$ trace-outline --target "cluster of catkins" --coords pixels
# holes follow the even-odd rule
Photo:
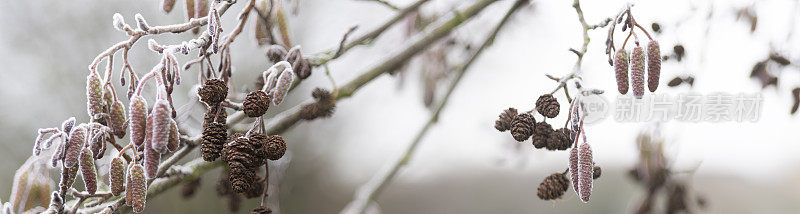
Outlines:
[[[571,104],[569,117],[567,125],[572,124],[555,130],[544,120],[537,123],[532,114],[533,110],[518,114],[516,109],[510,108],[502,112],[495,124],[495,128],[500,131],[509,131],[514,139],[521,142],[531,137],[535,148],[546,148],[550,150],[565,150],[570,149],[569,164],[568,171],[571,177],[567,178],[567,172],[561,173],[554,173],[544,179],[537,189],[537,196],[543,200],[551,200],[561,198],[568,188],[571,179],[573,188],[583,202],[588,202],[591,194],[593,180],[599,178],[601,171],[600,167],[594,165],[591,147],[585,140],[579,147],[576,143],[583,131],[582,120],[582,105],[580,97],[576,97]],[[547,118],[554,118],[559,115],[560,105],[556,98],[550,94],[540,95],[536,102],[535,111]]]
[[[149,114],[146,100],[138,92],[132,94],[127,123],[125,111],[108,81],[102,81],[96,71],[91,71],[87,77],[86,93],[87,97],[87,111],[91,118],[90,122],[77,124],[74,117],[63,122],[60,128],[52,128],[40,129],[33,150],[34,155],[40,155],[41,151],[59,144],[52,156],[51,163],[52,167],[57,167],[61,162],[61,175],[59,197],[63,200],[77,177],[79,170],[85,185],[85,190],[90,194],[95,194],[98,188],[97,166],[105,153],[107,143],[115,144],[116,139],[126,136],[126,128],[130,128],[131,147],[135,150],[144,156],[133,156],[134,160],[126,167],[125,160],[121,157],[125,149],[109,161],[110,166],[108,183],[112,194],[116,196],[126,192],[126,204],[132,206],[134,211],[139,212],[144,209],[146,186],[146,178],[155,178],[161,155],[176,150],[179,146],[177,122],[171,118],[172,108],[163,94],[166,93],[164,83],[159,81],[159,94]],[[50,133],[50,138],[43,138]]]
[[[637,44],[633,49],[629,59],[628,51],[623,49],[618,50],[615,54],[614,59],[614,66],[619,94],[626,94],[629,88],[628,79],[629,63],[630,65],[631,78],[634,96],[639,99],[643,97],[644,93],[645,71],[645,61],[647,61],[647,80],[649,92],[655,92],[659,83],[661,64],[660,49],[657,41],[651,40],[647,46],[647,52],[646,56],[642,47]]]

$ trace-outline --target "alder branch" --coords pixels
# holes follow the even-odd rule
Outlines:
[[[390,27],[404,18],[412,12],[417,10],[421,5],[429,1],[430,0],[419,0],[400,11],[393,17],[387,21],[379,27],[367,33],[356,38],[337,49],[327,51],[321,54],[317,54],[320,56],[309,59],[312,65],[319,66],[328,62],[341,56],[350,49],[359,45],[365,44],[373,40],[378,37]]]
[[[341,213],[354,214],[364,213],[369,204],[381,193],[386,186],[396,175],[403,166],[407,165],[416,150],[417,146],[420,144],[430,128],[438,121],[439,116],[448,102],[452,94],[472,64],[483,52],[486,48],[492,44],[497,35],[505,24],[509,21],[511,16],[520,8],[528,2],[527,0],[517,0],[500,21],[481,45],[459,69],[455,79],[453,80],[441,102],[429,119],[415,137],[408,147],[395,162],[389,165],[378,173],[357,191],[354,198]]]
[[[574,0],[572,7],[574,8],[576,12],[580,23],[582,27],[583,42],[579,50],[569,49],[572,52],[576,54],[578,58],[576,62],[575,67],[573,71],[561,77],[555,77],[551,75],[547,74],[548,78],[552,79],[557,81],[557,87],[549,94],[552,94],[563,88],[568,102],[573,102],[566,87],[567,81],[574,79],[581,79],[580,73],[581,71],[581,66],[583,57],[588,50],[588,45],[590,41],[590,38],[588,34],[589,30],[593,30],[599,28],[605,27],[614,20],[611,18],[607,18],[598,24],[590,25],[586,22],[582,9],[581,9],[579,0]]]
[[[148,35],[153,35],[165,33],[181,33],[194,28],[206,25],[208,22],[208,17],[206,16],[201,18],[193,18],[189,21],[184,23],[161,26],[152,26],[147,29],[134,29],[130,28],[122,29],[131,37],[127,40],[119,42],[102,52],[94,58],[88,69],[94,71],[102,59],[112,55],[118,51],[124,49],[129,49],[141,38]],[[219,11],[221,16],[230,7],[231,3],[226,2],[220,6]]]

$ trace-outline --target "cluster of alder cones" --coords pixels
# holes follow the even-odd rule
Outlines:
[[[501,113],[495,123],[495,128],[502,132],[509,131],[514,139],[520,142],[526,141],[530,138],[534,147],[538,149],[545,148],[548,150],[565,150],[571,147],[573,142],[570,138],[571,134],[571,130],[563,128],[555,130],[544,119],[540,122],[536,122],[533,114],[534,110],[526,112],[518,113],[518,110],[514,108],[508,108]],[[546,94],[541,96],[537,99],[535,110],[545,118],[555,118],[560,113],[560,105],[555,97],[551,94]]]
[[[579,113],[581,109],[580,99],[573,100],[570,109],[570,117],[567,121],[573,125],[553,130],[550,124],[545,122],[546,118],[555,118],[560,113],[560,105],[555,97],[551,94],[544,94],[537,99],[535,109],[527,112],[519,113],[513,108],[506,109],[499,116],[495,123],[495,128],[500,132],[509,131],[514,139],[521,142],[531,137],[533,146],[538,149],[543,148],[553,151],[570,149],[569,168],[564,173],[554,173],[544,179],[537,189],[537,196],[543,200],[552,200],[561,198],[568,188],[571,178],[574,189],[583,202],[588,202],[592,187],[593,180],[599,178],[601,174],[601,167],[594,165],[591,148],[585,140],[579,147],[575,146],[582,131],[582,121]],[[536,122],[533,114],[534,110],[544,117],[541,122]],[[570,178],[567,177],[567,172],[570,172]]]

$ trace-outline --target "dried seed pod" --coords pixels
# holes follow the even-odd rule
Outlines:
[[[251,214],[271,214],[272,212],[272,210],[271,209],[264,206],[259,206],[255,208],[254,208]]]
[[[128,170],[128,175],[126,183],[126,204],[133,207],[133,211],[138,213],[143,211],[145,207],[147,186],[146,185],[146,181],[144,169],[141,164],[132,163]]]
[[[614,61],[615,73],[617,84],[618,90],[620,94],[627,94],[629,87],[628,80],[629,82],[628,74],[628,70],[629,60],[628,53],[625,49],[621,49],[616,52]]]
[[[166,13],[170,13],[173,8],[175,4],[175,0],[162,0],[162,7],[161,9]]]
[[[123,159],[119,157],[116,157],[111,160],[109,174],[109,183],[112,195],[117,196],[121,194],[121,193],[125,191],[125,164]]]
[[[290,88],[294,80],[295,76],[291,68],[287,68],[279,75],[275,89],[271,91],[271,96],[273,102],[276,106],[280,104]]]
[[[269,59],[273,62],[278,62],[285,58],[287,53],[287,51],[283,46],[279,45],[271,45],[268,49],[266,54]]]
[[[197,190],[201,184],[201,182],[200,178],[199,178],[188,181],[181,186],[181,196],[185,199],[191,198],[197,191]]]
[[[267,158],[271,160],[277,160],[281,158],[285,153],[287,148],[287,145],[282,136],[278,135],[271,135],[267,144],[267,149],[266,147],[267,154]]]
[[[593,184],[593,157],[591,148],[588,143],[584,142],[580,146],[578,154],[578,172],[579,195],[582,202],[588,203],[590,196],[592,192]]]
[[[213,122],[219,123],[223,125],[225,125],[227,120],[227,112],[226,112],[224,107],[218,106],[210,106],[204,115],[204,120],[203,127],[204,127],[208,124],[215,123]]]
[[[557,199],[561,198],[569,186],[569,181],[565,175],[561,173],[553,173],[544,179],[542,183],[538,186],[537,195],[540,199],[545,200],[550,200]]]
[[[269,143],[269,136],[261,133],[252,133],[249,139],[253,146],[255,152],[254,165],[259,166],[266,164],[267,154],[267,146]]]
[[[170,119],[169,122],[170,123],[169,128],[169,137],[167,145],[167,149],[170,151],[175,151],[179,146],[180,140],[178,127],[176,122],[174,119]]]
[[[81,160],[79,165],[81,170],[82,176],[85,186],[87,192],[91,194],[95,193],[97,189],[97,176],[95,168],[94,155],[92,151],[88,148],[84,147],[81,154],[80,158]]]
[[[203,102],[210,106],[216,105],[225,100],[228,93],[228,88],[225,82],[219,79],[207,79],[203,86],[198,89],[198,94]]]
[[[555,97],[552,96],[552,94],[544,94],[539,97],[536,102],[536,110],[542,115],[549,118],[554,118],[559,114],[560,110],[560,105]]]
[[[527,140],[533,134],[534,124],[536,121],[530,113],[522,113],[513,119],[512,126],[510,130],[512,135],[514,139],[520,142]]]
[[[655,92],[657,88],[659,83],[661,64],[660,48],[658,42],[652,39],[648,44],[647,51],[648,77],[647,82],[648,80],[648,88],[651,92]]]
[[[131,98],[129,109],[129,122],[131,141],[136,147],[140,147],[144,141],[145,137],[146,122],[147,114],[147,102],[141,95],[136,95]]]
[[[72,130],[70,134],[70,138],[65,149],[64,165],[69,168],[74,167],[78,162],[79,156],[81,151],[85,144],[87,136],[87,124],[80,124]]]
[[[269,107],[270,101],[269,95],[265,92],[260,90],[256,90],[251,92],[247,94],[245,99],[243,102],[243,110],[245,114],[249,117],[259,117],[263,115],[267,111]]]
[[[601,168],[600,167],[595,165],[593,169],[593,179],[597,179],[601,176],[602,172]]]
[[[579,148],[572,148],[571,150],[570,148],[569,163],[569,167],[568,165],[570,175],[570,179],[572,182],[573,190],[574,190],[576,194],[580,196],[579,181],[579,167],[578,169],[579,163]]]
[[[148,120],[148,131],[152,132],[151,138],[152,144],[152,148],[159,153],[166,153],[170,134],[170,129],[171,111],[168,102],[164,99],[157,99],[154,105],[151,116],[153,117],[152,126]]]
[[[87,78],[86,92],[87,98],[87,110],[90,117],[94,117],[94,116],[103,112],[103,92],[101,80],[99,75],[95,72],[90,72]]]
[[[570,141],[569,137],[565,132],[563,128],[559,128],[561,129],[556,130],[551,133],[547,139],[547,146],[546,146],[548,150],[565,150],[571,147],[572,142]]]
[[[645,55],[642,47],[635,47],[632,52],[631,61],[631,75],[633,91],[634,96],[638,99],[642,98],[644,94],[644,83],[645,61]]]
[[[117,138],[122,138],[126,134],[126,130],[125,115],[125,111],[123,105],[121,101],[118,100],[112,104],[110,108],[110,119],[109,124],[113,134],[117,136]]]
[[[227,136],[227,132],[223,124],[217,123],[211,123],[204,127],[202,135],[202,141],[200,150],[203,158],[206,161],[214,161],[219,157],[225,143]]]
[[[514,119],[517,115],[518,114],[516,109],[514,108],[508,108],[501,113],[495,123],[495,128],[499,131],[503,132],[509,130]]]
[[[157,173],[159,161],[160,161],[160,153],[153,148],[154,142],[153,144],[153,139],[154,129],[146,129],[146,136],[144,144],[144,167],[146,174],[147,178],[155,178]],[[154,118],[152,114],[147,118],[148,127],[152,127],[154,123]]]

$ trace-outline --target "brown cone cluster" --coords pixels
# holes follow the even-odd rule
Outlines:
[[[225,100],[228,92],[228,88],[225,82],[219,79],[208,79],[201,88],[198,89],[198,94],[203,102],[210,106],[216,105]]]
[[[520,142],[527,140],[533,134],[534,126],[536,122],[532,115],[529,113],[521,113],[514,118],[510,131],[514,139]]]
[[[555,118],[559,113],[560,109],[560,105],[555,97],[551,94],[544,94],[539,97],[536,102],[536,110],[542,115],[548,118]]]
[[[272,210],[264,206],[259,206],[255,208],[254,208],[251,214],[271,214],[272,212]]]
[[[540,199],[545,200],[552,200],[561,198],[569,186],[569,181],[565,175],[561,173],[554,173],[544,179],[543,181],[539,186],[537,191],[537,195]]]
[[[515,117],[518,115],[517,110],[514,108],[508,108],[501,113],[495,123],[495,128],[499,131],[503,132],[508,130],[510,129]]]
[[[255,166],[261,166],[265,164],[266,164],[267,156],[267,147],[269,140],[269,136],[266,135],[261,133],[252,133],[250,136],[250,140],[254,148],[255,152],[255,159],[254,157]]]
[[[312,120],[321,117],[329,117],[333,114],[335,107],[336,102],[331,93],[324,89],[320,88],[315,88],[312,93],[312,97],[316,100],[316,102],[303,106],[300,112],[300,118],[307,120]]]
[[[260,90],[256,90],[247,94],[245,99],[243,102],[243,110],[245,114],[249,117],[259,117],[266,113],[270,105],[270,99],[269,95],[265,92]]]

